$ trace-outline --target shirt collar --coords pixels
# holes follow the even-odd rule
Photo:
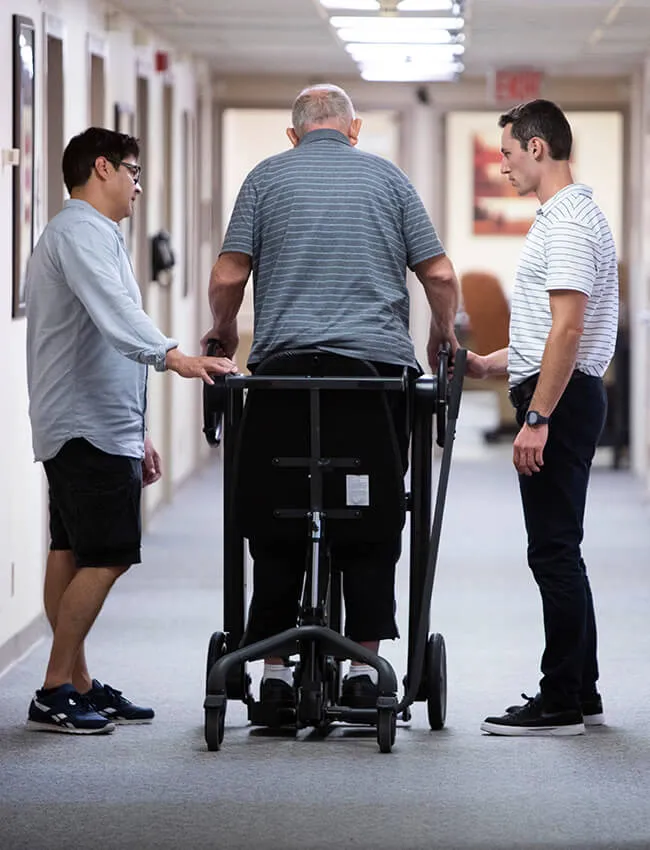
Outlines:
[[[309,132],[300,140],[299,145],[301,146],[305,144],[325,140],[333,140],[351,146],[350,140],[340,131],[328,128],[323,129],[313,130]]]
[[[67,199],[64,204],[64,208],[71,207],[85,210],[87,212],[92,216],[96,216],[103,221],[108,223],[121,234],[121,232],[118,224],[111,219],[101,213],[93,206],[89,202],[79,199]]]
[[[546,215],[554,208],[556,204],[563,200],[572,194],[580,194],[588,197],[592,197],[593,191],[590,187],[579,183],[572,183],[563,188],[556,193],[541,206],[537,211],[537,215]]]

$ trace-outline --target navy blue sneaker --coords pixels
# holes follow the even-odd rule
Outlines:
[[[135,705],[123,696],[122,692],[93,679],[91,690],[85,695],[92,703],[100,714],[106,718],[119,724],[146,724],[151,722],[155,716],[154,709]]]
[[[98,734],[114,732],[115,726],[107,717],[100,714],[87,696],[79,694],[71,684],[64,684],[57,688],[37,691],[29,706],[27,727],[34,730],[76,734]]]

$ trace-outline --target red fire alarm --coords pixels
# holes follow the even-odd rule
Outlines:
[[[156,51],[154,57],[155,71],[161,73],[167,71],[169,67],[169,54],[165,51]]]

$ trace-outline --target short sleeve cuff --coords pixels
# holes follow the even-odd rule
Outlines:
[[[413,256],[409,257],[409,268],[412,270],[418,265],[426,260],[433,259],[446,253],[444,248],[439,241],[436,246],[416,253]]]
[[[242,241],[238,241],[234,239],[227,240],[223,244],[219,252],[219,255],[226,253],[240,253],[252,257],[253,255],[252,246]]]
[[[574,291],[579,292],[589,297],[592,295],[593,287],[588,284],[579,285],[572,281],[552,280],[546,283],[545,288],[546,292],[561,291]]]

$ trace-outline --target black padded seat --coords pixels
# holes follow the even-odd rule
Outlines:
[[[339,389],[320,391],[320,455],[323,460],[323,531],[328,544],[371,542],[393,539],[403,526],[405,519],[404,473],[393,418],[386,396],[394,390]],[[308,460],[310,456],[310,389],[265,389],[253,387],[248,389],[234,461],[234,495],[238,525],[244,537],[270,541],[281,540],[306,541],[310,535],[310,523],[306,515],[311,506]],[[368,362],[318,351],[302,351],[275,353],[255,369],[255,376],[379,377],[376,368]],[[304,518],[278,518],[277,510],[305,511]],[[283,466],[280,459],[304,459],[304,467]],[[331,517],[331,510],[348,512],[350,518]],[[328,459],[340,464],[342,458],[350,461],[346,466],[328,465]],[[364,504],[365,492],[369,493],[369,504]]]

